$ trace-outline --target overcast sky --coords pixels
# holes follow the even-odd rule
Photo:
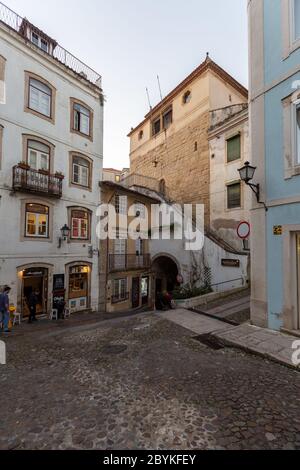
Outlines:
[[[130,129],[140,122],[149,109],[145,88],[149,88],[152,106],[160,100],[156,76],[159,74],[163,96],[171,90],[205,59],[205,55],[208,50],[212,58],[246,87],[248,78],[247,21],[246,0],[84,0],[53,0],[48,4],[39,0],[3,0],[7,5],[21,15],[26,17],[56,40],[63,46],[102,75],[104,92],[106,96],[105,123],[104,166],[120,168],[129,165],[129,140],[126,136]]]

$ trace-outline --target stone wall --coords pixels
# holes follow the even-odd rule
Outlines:
[[[205,208],[206,224],[209,224],[209,149],[207,133],[209,125],[209,112],[205,112],[185,127],[178,130],[167,137],[164,143],[149,151],[143,155],[136,156],[132,155],[131,162],[131,173],[135,173],[155,178],[159,180],[165,180],[166,190],[170,199],[180,203],[201,203],[205,204]]]

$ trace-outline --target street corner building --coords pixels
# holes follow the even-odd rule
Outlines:
[[[49,314],[56,299],[64,299],[71,311],[97,310],[99,305],[98,242],[96,235],[96,210],[100,202],[99,182],[101,178],[103,153],[103,95],[101,87],[101,76],[61,47],[58,43],[26,19],[22,18],[1,3],[0,8],[0,215],[1,222],[0,237],[0,286],[8,285],[12,288],[10,300],[24,317],[28,316],[27,299],[32,291],[39,291],[38,314]]]
[[[248,5],[249,21],[250,63],[251,163],[257,167],[256,181],[260,186],[261,200],[265,202],[268,210],[261,204],[253,203],[252,218],[253,231],[252,236],[252,301],[251,311],[252,322],[256,325],[277,330],[281,329],[299,332],[300,328],[300,101],[300,0],[249,0]]]

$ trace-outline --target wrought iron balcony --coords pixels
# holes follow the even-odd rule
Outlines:
[[[62,185],[63,177],[58,175],[47,174],[47,172],[43,172],[35,170],[17,165],[13,167],[13,190],[15,191],[28,192],[58,198],[62,198]]]
[[[51,41],[54,47],[50,48],[47,50],[41,49],[39,46],[35,46],[42,50],[44,54],[50,56],[78,75],[99,88],[101,88],[101,76],[96,72],[62,47],[55,41],[52,40]],[[33,25],[25,18],[20,17],[20,16],[4,4],[5,3],[0,2],[0,22],[4,23],[10,28],[14,30],[28,42],[32,42],[25,32],[26,28],[24,27],[27,25],[35,31],[36,31],[44,37],[47,35]]]
[[[140,255],[132,254],[109,254],[109,272],[118,271],[124,271],[144,269],[149,269],[151,266],[151,258],[150,254],[144,254]]]

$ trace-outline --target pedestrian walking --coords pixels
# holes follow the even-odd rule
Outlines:
[[[32,291],[30,295],[29,296],[28,301],[29,313],[30,311],[28,323],[36,322],[37,321],[36,314],[36,309],[38,302],[39,291]]]
[[[10,332],[9,327],[9,320],[10,316],[9,307],[9,294],[11,290],[10,286],[5,286],[2,293],[0,295],[0,322],[5,333],[9,333]]]

